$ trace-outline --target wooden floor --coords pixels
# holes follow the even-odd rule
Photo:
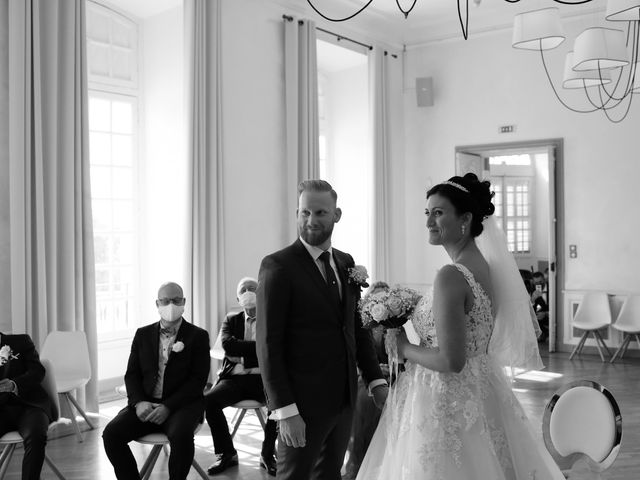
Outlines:
[[[544,371],[531,373],[515,381],[514,388],[517,396],[522,403],[538,433],[541,431],[541,420],[544,408],[551,395],[564,384],[579,379],[595,380],[604,385],[612,392],[620,407],[623,420],[623,438],[621,451],[613,466],[601,475],[604,480],[636,480],[640,478],[640,359],[631,359],[617,362],[613,364],[601,363],[599,357],[586,356],[569,361],[567,353],[542,355],[547,367]],[[78,443],[74,434],[50,440],[47,452],[68,480],[106,480],[115,478],[113,471],[104,453],[100,436],[103,427],[120,408],[122,401],[102,404],[98,418],[100,428],[85,432],[85,443]],[[262,480],[271,478],[257,465],[262,435],[257,419],[252,415],[247,415],[236,436],[235,443],[240,459],[240,465],[212,478],[223,480]],[[209,430],[206,424],[196,436],[196,459],[205,470],[212,461],[213,449]],[[150,479],[156,480],[167,479],[167,457],[162,453]],[[22,451],[17,449],[6,477],[7,480],[18,480]],[[133,444],[133,450],[140,465],[150,447]],[[56,478],[45,464],[42,479]],[[200,478],[193,469],[187,479],[192,480]]]

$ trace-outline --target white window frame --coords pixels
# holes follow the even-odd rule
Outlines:
[[[88,0],[87,5],[88,18],[92,11],[110,19],[108,40],[91,38],[90,26],[88,21],[87,32],[88,94],[90,98],[102,98],[130,103],[133,107],[133,157],[132,206],[134,210],[132,230],[133,248],[131,269],[132,275],[131,281],[132,289],[126,297],[134,304],[130,311],[133,317],[129,322],[127,327],[100,332],[98,341],[101,346],[111,342],[130,339],[134,331],[138,328],[141,316],[140,293],[140,252],[142,237],[135,220],[140,218],[142,191],[141,174],[143,170],[140,140],[142,132],[141,115],[141,94],[139,82],[141,59],[141,48],[140,29],[137,21],[124,13],[112,7],[93,0]],[[112,61],[114,51],[127,51],[131,53],[131,71],[130,80],[114,77]],[[100,75],[91,72],[89,55],[94,45],[108,51],[110,61],[107,75]],[[127,24],[132,30],[131,45],[123,45],[113,41],[113,23]],[[96,307],[97,321],[100,322],[99,315],[100,304],[99,293],[96,284]]]

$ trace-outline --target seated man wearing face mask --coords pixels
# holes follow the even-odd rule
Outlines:
[[[130,441],[153,432],[164,432],[167,436],[171,446],[168,464],[170,480],[186,480],[194,455],[194,430],[202,420],[204,405],[203,391],[207,381],[210,367],[209,338],[207,331],[191,324],[182,317],[185,301],[182,289],[178,284],[171,282],[160,286],[156,303],[161,320],[140,328],[135,333],[125,375],[128,403],[104,429],[103,438],[105,451],[119,480],[140,479],[135,459],[128,445]]]
[[[237,287],[237,299],[243,310],[238,313],[229,313],[224,320],[221,329],[221,342],[225,355],[217,384],[205,395],[206,411],[206,418],[211,430],[216,457],[215,462],[207,469],[210,475],[218,474],[230,467],[238,464],[238,459],[223,410],[224,408],[240,401],[249,399],[265,402],[265,397],[257,359],[255,338],[256,332],[256,296],[257,280],[247,277],[240,280]],[[272,476],[276,476],[276,462],[274,456],[277,429],[275,420],[267,420],[265,435],[261,450],[260,465]]]

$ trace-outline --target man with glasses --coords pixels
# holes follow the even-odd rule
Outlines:
[[[104,429],[103,438],[106,453],[119,480],[138,479],[139,474],[135,459],[128,445],[130,441],[153,432],[164,432],[170,441],[169,476],[171,480],[186,480],[194,455],[194,430],[203,417],[204,405],[203,391],[208,378],[210,361],[209,350],[209,337],[207,331],[187,322],[182,316],[186,299],[180,286],[172,281],[160,286],[156,303],[160,320],[137,330],[133,340],[125,378],[128,403]]]

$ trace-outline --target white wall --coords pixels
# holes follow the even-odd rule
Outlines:
[[[442,42],[407,52],[405,91],[406,149],[406,200],[409,211],[418,211],[423,202],[424,187],[451,176],[454,171],[454,149],[456,145],[470,145],[563,137],[564,143],[566,245],[559,246],[558,261],[565,264],[565,283],[560,289],[594,289],[610,291],[640,291],[637,269],[640,245],[636,240],[637,222],[631,218],[637,203],[637,180],[640,175],[640,164],[637,160],[637,133],[640,120],[640,106],[637,101],[627,119],[619,125],[610,124],[601,114],[581,115],[567,111],[557,102],[547,82],[538,54],[511,49],[511,30],[460,41]],[[406,275],[410,282],[430,282],[444,256],[423,245],[424,231],[422,219],[408,220],[405,249],[414,253],[415,262],[408,264]],[[432,76],[434,80],[434,107],[416,108],[412,87],[415,77]],[[566,50],[549,52],[548,63],[552,73],[558,82]],[[498,133],[498,125],[516,124],[516,132],[508,135]],[[568,259],[568,244],[578,244],[578,259]],[[564,23],[571,39],[575,36],[579,25]]]

